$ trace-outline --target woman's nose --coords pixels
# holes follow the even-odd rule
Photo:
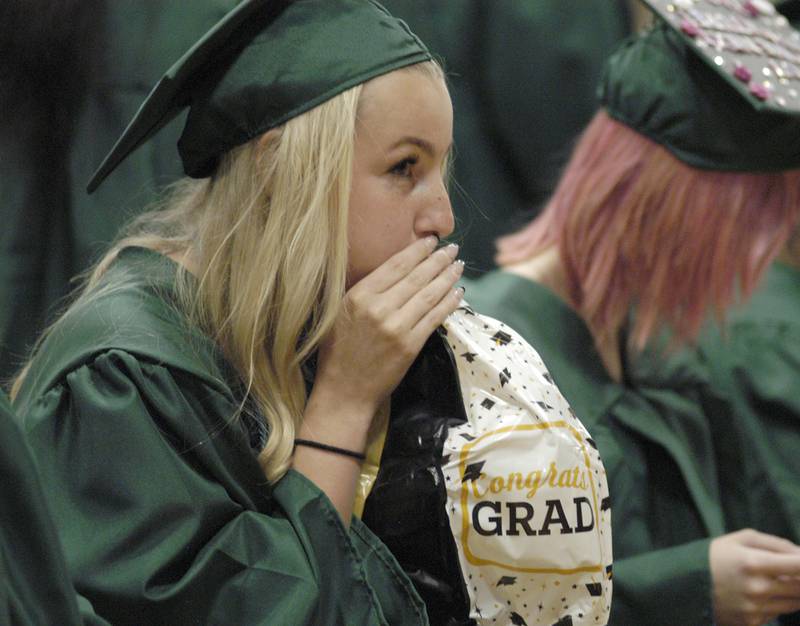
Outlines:
[[[432,196],[429,200],[425,209],[421,226],[423,230],[436,234],[440,238],[444,238],[450,235],[454,229],[454,217],[448,192],[443,181],[432,192]]]

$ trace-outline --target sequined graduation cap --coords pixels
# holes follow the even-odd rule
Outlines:
[[[381,5],[371,0],[245,0],[230,12],[169,69],[157,84],[87,185],[90,193],[133,151],[185,109],[190,110],[178,146],[186,175],[198,178],[209,176],[214,172],[221,155],[329,99],[351,87],[392,70],[432,59],[429,51],[403,22],[390,15]]]
[[[695,167],[714,170],[759,172],[776,171],[800,167],[800,35],[768,0],[643,0],[661,18],[653,29],[624,43],[609,60],[599,91],[601,100],[609,115],[661,144],[681,160]]]

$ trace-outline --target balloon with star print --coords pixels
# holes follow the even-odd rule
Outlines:
[[[536,351],[512,329],[498,321],[475,313],[466,303],[446,320],[443,335],[455,360],[467,421],[450,428],[444,444],[441,467],[447,492],[447,512],[470,602],[470,618],[478,625],[602,626],[608,623],[612,591],[611,502],[599,450],[554,383]]]

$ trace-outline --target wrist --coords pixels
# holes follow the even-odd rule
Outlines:
[[[296,435],[298,438],[315,440],[331,445],[360,452],[366,447],[367,435],[374,417],[378,410],[379,404],[363,400],[342,397],[342,393],[336,394],[328,393],[315,385],[306,404],[302,423]]]
[[[373,395],[369,380],[355,380],[352,372],[332,371],[330,366],[321,371],[317,371],[308,401],[307,406],[321,406],[327,409],[332,408],[345,410],[357,416],[366,415],[371,416],[375,414],[384,398]]]
[[[359,454],[365,451],[367,443],[367,429],[361,430],[355,430],[339,422],[335,415],[327,415],[325,420],[308,419],[308,414],[296,434],[295,440],[316,442],[320,444],[354,452]]]
[[[374,412],[370,407],[346,403],[322,402],[320,398],[311,397],[308,403],[303,417],[303,421],[296,433],[296,439],[308,440],[358,453],[363,453],[367,444],[367,437]]]
[[[348,449],[342,448],[314,440],[300,438],[296,438],[294,442],[295,450],[298,446],[312,449],[353,459],[360,463],[366,460],[366,454],[362,452]]]

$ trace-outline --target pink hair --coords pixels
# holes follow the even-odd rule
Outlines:
[[[771,173],[744,173],[699,170],[682,163],[660,145],[616,121],[601,110],[585,130],[555,192],[541,215],[519,232],[499,239],[497,262],[504,265],[522,261],[551,246],[558,244],[572,305],[602,338],[608,338],[624,321],[633,306],[637,310],[630,338],[634,347],[641,348],[663,324],[672,328],[677,341],[689,342],[696,338],[709,309],[721,320],[738,295],[748,298],[764,271],[789,238],[800,216],[800,169]]]

